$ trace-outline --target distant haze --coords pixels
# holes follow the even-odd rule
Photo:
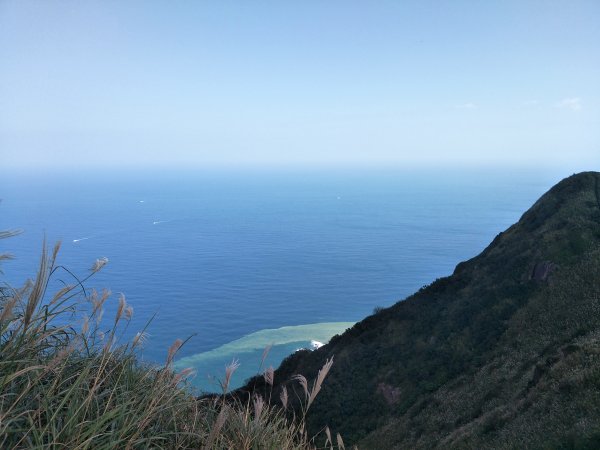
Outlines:
[[[551,165],[577,169],[598,168],[600,160],[600,2],[594,0],[478,2],[391,1],[201,2],[133,1],[16,1],[0,0],[0,164],[4,167],[53,168],[154,166],[187,167],[341,166],[480,165]]]

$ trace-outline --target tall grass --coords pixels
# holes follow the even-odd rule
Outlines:
[[[212,449],[282,449],[344,448],[340,438],[334,443],[328,428],[316,436],[309,437],[305,425],[306,415],[333,361],[327,362],[310,389],[304,376],[297,377],[307,397],[298,414],[287,412],[287,390],[275,401],[270,394],[262,396],[257,394],[245,401],[227,398],[229,379],[237,367],[235,363],[227,367],[223,383],[223,395],[201,399],[193,395],[187,380],[192,373],[189,369],[175,374],[171,364],[183,341],[178,340],[169,349],[164,366],[152,366],[139,363],[135,353],[145,340],[145,330],[137,334],[131,342],[119,343],[119,334],[134,312],[121,295],[117,311],[107,330],[101,328],[104,305],[112,295],[106,291],[99,292],[85,289],[86,282],[107,263],[106,259],[96,260],[86,277],[51,294],[47,293],[50,280],[61,267],[55,264],[60,244],[49,255],[44,243],[37,275],[21,288],[4,287],[0,292],[0,448],[99,449],[177,448]],[[265,371],[265,379],[272,387],[274,373],[271,368]],[[0,238],[9,237],[11,233],[0,233]]]

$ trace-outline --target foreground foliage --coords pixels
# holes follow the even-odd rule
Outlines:
[[[300,449],[325,448],[344,448],[340,437],[334,445],[328,429],[309,439],[305,424],[306,414],[331,366],[332,359],[326,363],[311,390],[305,377],[297,375],[296,379],[306,391],[303,408],[299,414],[286,415],[287,397],[272,402],[270,396],[256,394],[245,402],[227,397],[227,388],[235,363],[227,368],[223,382],[223,395],[200,399],[191,394],[186,382],[192,371],[172,372],[172,361],[182,343],[179,339],[169,349],[166,364],[160,368],[139,364],[135,351],[143,345],[146,335],[144,331],[137,334],[131,343],[119,344],[119,334],[133,313],[124,296],[120,297],[116,315],[106,330],[101,327],[104,305],[111,297],[109,292],[86,291],[84,282],[106,264],[106,259],[98,259],[86,278],[65,286],[51,296],[47,292],[50,281],[58,270],[67,270],[55,264],[59,246],[48,256],[44,245],[37,277],[18,290],[4,285],[0,292],[0,448],[99,449],[191,448],[198,449]],[[263,377],[273,385],[273,371],[268,369]],[[8,237],[11,233],[1,233],[0,237]]]

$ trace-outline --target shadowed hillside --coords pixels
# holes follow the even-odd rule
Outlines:
[[[479,256],[459,264],[451,276],[439,279],[406,299],[365,319],[315,352],[298,352],[285,360],[275,374],[275,380],[287,380],[296,373],[315,374],[327,358],[335,356],[333,368],[312,412],[311,423],[314,427],[326,423],[349,442],[367,448],[600,448],[600,173],[586,172],[566,178],[540,198],[522,217],[519,222],[497,236]],[[263,389],[263,379],[255,378],[247,385]]]

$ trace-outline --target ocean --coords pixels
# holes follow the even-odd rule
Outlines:
[[[115,310],[119,293],[123,293],[135,312],[121,339],[128,340],[148,324],[149,337],[139,356],[150,363],[164,363],[168,348],[177,338],[188,339],[177,355],[176,368],[191,366],[197,371],[191,383],[201,391],[218,391],[225,367],[235,357],[241,364],[232,381],[233,388],[261,369],[261,356],[266,345],[273,345],[263,366],[277,366],[284,357],[299,348],[308,348],[312,340],[324,342],[373,312],[376,307],[388,307],[438,278],[451,274],[457,263],[480,253],[498,233],[512,224],[550,187],[568,174],[544,171],[470,170],[342,170],[128,171],[103,171],[7,174],[0,183],[0,229],[23,229],[22,235],[0,242],[0,251],[9,251],[16,259],[2,263],[2,282],[17,286],[35,275],[43,240],[50,244],[62,240],[59,263],[79,278],[85,277],[96,258],[107,257],[110,263],[86,283],[86,287],[112,290],[105,317],[108,324]],[[53,286],[74,281],[68,271],[60,269],[54,275]]]

